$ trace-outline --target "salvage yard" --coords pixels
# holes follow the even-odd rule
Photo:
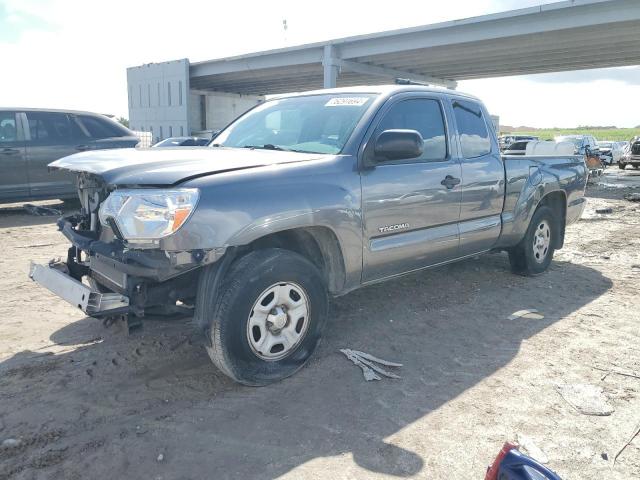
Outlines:
[[[115,326],[107,328],[45,291],[26,278],[30,260],[41,262],[66,253],[67,242],[55,227],[55,217],[33,216],[15,208],[0,206],[0,479],[65,478],[155,478],[159,479],[242,478],[377,478],[480,479],[505,441],[526,438],[548,457],[548,465],[564,479],[627,479],[640,477],[640,436],[634,438],[613,463],[615,455],[632,437],[640,423],[640,377],[640,342],[640,204],[626,200],[623,195],[640,191],[640,171],[610,171],[587,191],[589,202],[582,220],[568,229],[565,245],[546,274],[529,279],[510,274],[506,254],[491,254],[356,291],[333,301],[323,342],[310,363],[291,379],[263,388],[240,387],[215,369],[188,321],[147,321],[143,330],[127,337]],[[403,378],[365,382],[361,371],[338,351],[347,347],[404,364],[392,370]],[[602,393],[592,415],[581,413],[574,405],[585,391]],[[508,318],[523,309],[537,309],[545,318]],[[595,213],[610,207],[613,213]]]

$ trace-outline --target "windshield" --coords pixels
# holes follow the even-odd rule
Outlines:
[[[555,138],[556,142],[563,142],[561,141],[571,142],[575,145],[574,146],[579,148],[583,146],[583,138],[581,137],[564,136],[560,136]]]
[[[341,151],[356,125],[366,110],[371,104],[375,95],[367,94],[328,94],[287,98],[268,101],[251,110],[234,122],[217,136],[212,146],[219,146],[239,148],[258,148],[312,153],[335,154]]]

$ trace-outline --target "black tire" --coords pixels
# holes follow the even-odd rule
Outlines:
[[[524,237],[518,245],[508,251],[511,268],[513,272],[521,275],[530,276],[540,274],[546,270],[551,262],[554,254],[557,237],[560,230],[559,222],[551,209],[545,206],[540,206],[534,214]],[[535,250],[534,245],[537,236],[541,235],[542,231],[541,227],[545,221],[548,228],[548,245],[546,248]]]
[[[624,163],[620,163],[619,161],[618,165],[619,169],[620,169],[624,170],[626,166],[626,164]]]
[[[251,386],[263,386],[283,379],[295,373],[306,363],[317,347],[327,318],[328,304],[328,294],[322,275],[310,261],[298,254],[287,250],[274,248],[250,252],[231,266],[216,295],[212,290],[216,269],[209,267],[204,270],[199,280],[195,317],[196,323],[205,326],[208,354],[215,365],[225,374],[237,382]],[[275,360],[265,360],[254,353],[248,337],[248,324],[254,305],[262,294],[272,286],[291,282],[303,290],[309,305],[306,331],[295,347],[282,358]]]

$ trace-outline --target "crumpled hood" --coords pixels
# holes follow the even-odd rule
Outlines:
[[[88,151],[71,155],[50,163],[48,167],[76,172],[85,172],[98,175],[109,185],[174,185],[191,178],[229,171],[263,166],[312,160],[326,158],[327,155],[265,150],[240,149],[213,147],[175,147],[171,148],[153,148],[143,149],[137,148]]]

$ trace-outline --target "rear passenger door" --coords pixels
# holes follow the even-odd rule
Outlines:
[[[72,127],[68,114],[60,112],[50,112],[28,111],[26,117],[29,130],[29,137],[27,141],[27,154],[31,196],[35,198],[40,197],[55,198],[59,195],[66,196],[75,193],[75,176],[69,172],[55,170],[49,171],[48,164],[63,157],[76,153],[82,149],[76,149],[77,143],[72,134]]]
[[[501,215],[504,201],[505,183],[505,170],[496,139],[492,132],[490,121],[485,110],[478,102],[464,99],[452,99],[452,105],[457,128],[462,172],[462,196],[460,214],[460,255],[465,256],[488,250],[494,246],[501,233]]]
[[[25,150],[25,143],[23,133],[19,123],[20,118],[15,111],[0,111],[0,201],[6,201],[15,200],[28,197],[29,193],[29,188]]]

